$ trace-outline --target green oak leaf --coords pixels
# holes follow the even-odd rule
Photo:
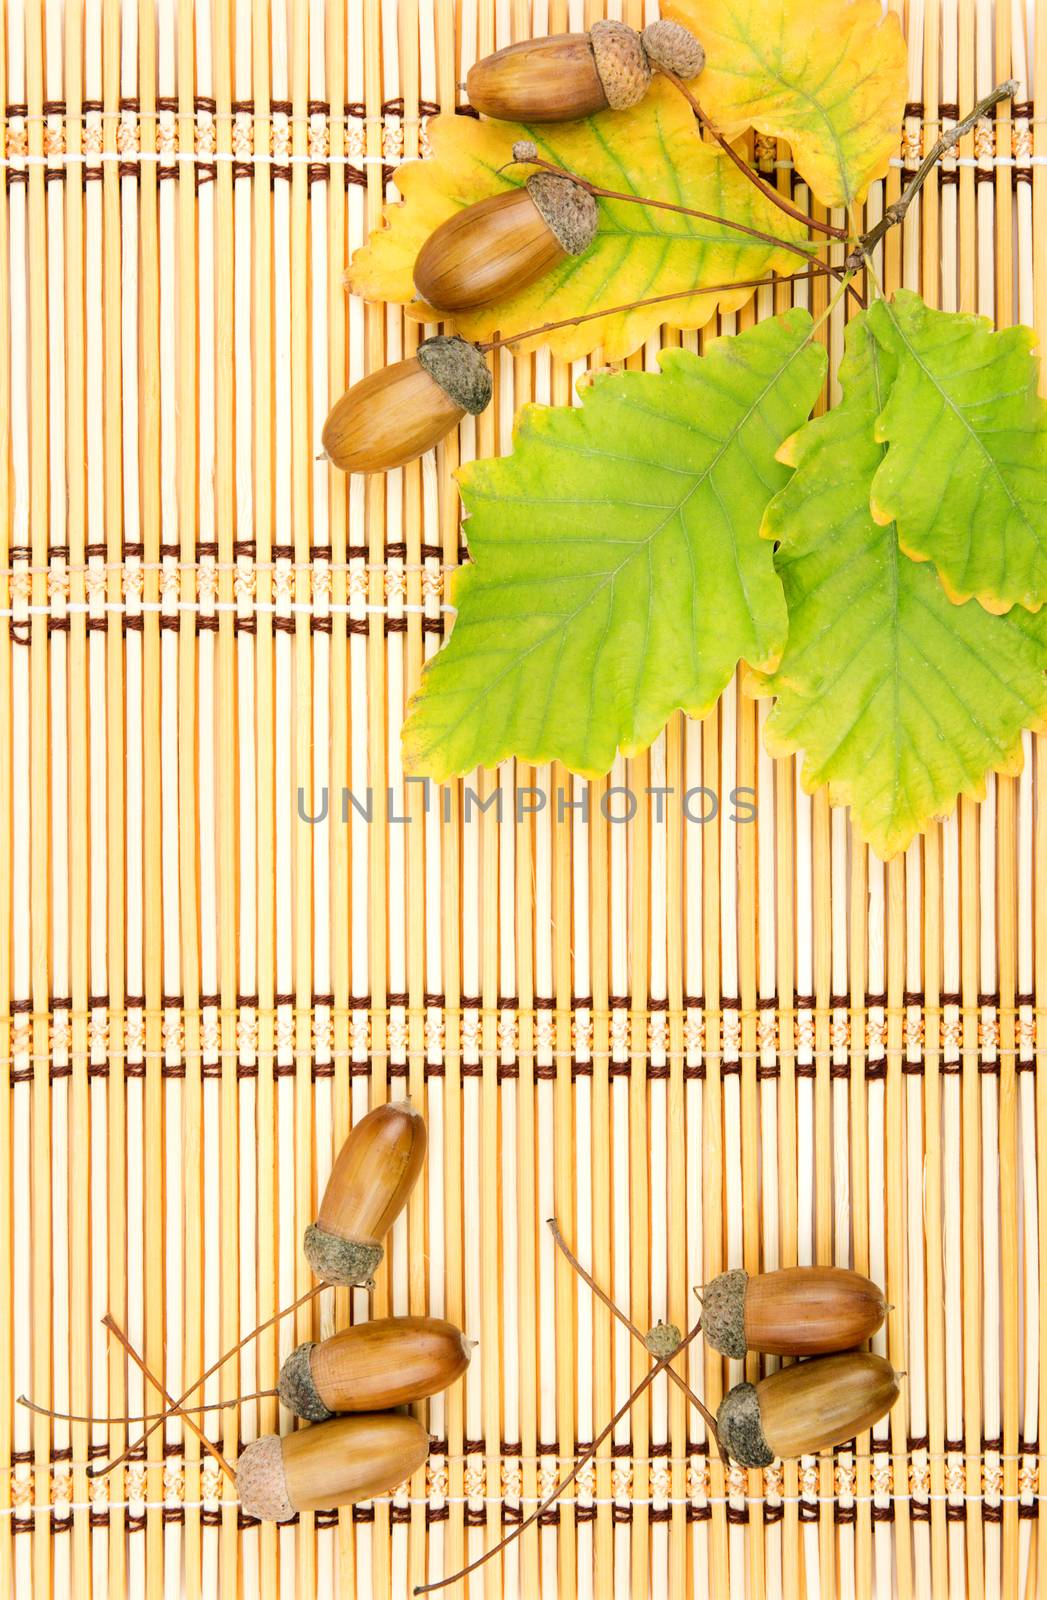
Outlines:
[[[877,437],[890,445],[872,486],[872,513],[882,522],[896,521],[903,550],[916,559],[933,561],[951,598],[961,602],[973,596],[990,612],[1004,612],[1016,603],[1035,611],[1047,600],[1047,404],[1037,394],[1038,364],[1033,353],[1035,334],[1022,326],[995,332],[986,318],[932,310],[912,291],[899,290],[890,302],[878,299],[868,313],[875,337],[897,361],[898,375],[877,424]]]
[[[832,804],[849,804],[860,835],[884,858],[903,848],[935,817],[951,810],[960,794],[981,798],[987,772],[1016,772],[1022,762],[1021,729],[1041,726],[1047,713],[1047,612],[1033,615],[1020,608],[996,617],[974,603],[955,605],[930,565],[912,561],[900,551],[896,527],[874,521],[869,508],[870,487],[882,466],[886,450],[873,431],[895,377],[895,357],[871,335],[871,313],[850,322],[840,377],[845,397],[830,413],[807,424],[778,452],[797,472],[766,509],[762,532],[780,542],[776,558],[791,616],[788,644],[776,672],[757,682],[758,691],[778,695],[766,725],[766,743],[774,755],[804,752],[803,783],[809,791],[826,782]]]
[[[459,572],[454,590],[457,615],[450,640],[426,668],[403,729],[406,770],[441,780],[514,755],[535,762],[557,758],[578,774],[594,776],[608,771],[619,748],[628,755],[647,747],[676,708],[701,717],[712,708],[740,660],[769,669],[784,648],[788,619],[771,549],[758,536],[763,509],[787,477],[774,452],[808,414],[823,381],[826,363],[807,312],[797,309],[736,336],[715,340],[702,358],[677,349],[661,352],[661,372],[597,376],[577,408],[526,407],[519,418],[511,457],[472,463],[460,472],[472,563]]]

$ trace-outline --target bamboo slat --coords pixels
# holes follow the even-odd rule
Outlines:
[[[884,866],[761,740],[767,709],[735,682],[703,724],[674,719],[652,747],[594,783],[517,762],[438,790],[405,782],[398,743],[406,701],[453,617],[450,581],[467,545],[452,474],[462,460],[507,453],[522,404],[570,404],[588,363],[497,352],[494,404],[417,464],[348,483],[315,454],[323,415],[349,382],[417,347],[419,325],[344,295],[344,263],[378,221],[401,162],[428,155],[430,118],[461,105],[470,62],[516,38],[591,24],[604,0],[6,0],[0,28],[0,417],[0,968],[0,1232],[5,1316],[0,1317],[0,1591],[16,1600],[283,1594],[401,1599],[494,1546],[551,1491],[649,1368],[649,1357],[558,1256],[546,1220],[554,1214],[585,1267],[640,1327],[695,1320],[694,1289],[723,1269],[838,1261],[883,1280],[894,1308],[876,1344],[908,1375],[894,1413],[848,1448],[755,1472],[724,1466],[681,1392],[659,1376],[552,1509],[469,1584],[471,1597],[917,1600],[1047,1593],[1039,1542],[1047,1213],[1047,740],[1026,735],[1026,763]],[[227,1460],[257,1435],[293,1425],[271,1392],[281,1358],[299,1341],[386,1311],[448,1316],[480,1343],[465,1381],[416,1410],[433,1437],[429,1462],[387,1497],[278,1528],[245,1519],[216,1460],[174,1417],[108,1477],[87,1470],[137,1440],[137,1427],[32,1414],[18,1396],[82,1420],[155,1410],[159,1394],[100,1325],[108,1310],[165,1388],[177,1394],[237,1340],[313,1284],[298,1243],[346,1131],[370,1106],[409,1095],[429,1121],[427,1174],[393,1233],[375,1294],[325,1291],[247,1346],[204,1386],[202,1425]],[[877,256],[884,287],[917,287],[929,303],[1047,329],[1046,0],[891,0],[909,39],[909,98],[897,159],[866,205],[873,222],[937,133],[997,80],[1015,76],[1019,93],[950,156]],[[795,303],[826,311],[826,281],[770,288],[702,334],[663,332],[627,363],[653,369],[663,343],[693,349]],[[683,1366],[711,1407],[744,1370],[694,1342]],[[750,153],[785,194],[795,187],[787,147],[759,138]],[[833,400],[847,312],[841,303],[823,327]],[[722,805],[704,826],[685,819],[679,796],[705,785]],[[755,796],[753,825],[730,820],[733,789]],[[641,25],[651,8],[626,0],[613,13]]]

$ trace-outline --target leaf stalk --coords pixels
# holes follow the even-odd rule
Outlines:
[[[709,133],[730,160],[764,195],[768,200],[792,218],[837,240],[845,240],[848,236],[845,229],[817,220],[791,204],[742,157],[714,124],[684,81],[663,67],[658,70],[675,86],[688,102],[703,131]]]
[[[707,294],[722,293],[735,289],[749,289],[807,281],[820,276],[830,275],[830,268],[822,263],[813,263],[808,271],[785,275],[771,275],[756,279],[742,280],[669,292],[549,322],[510,336],[497,336],[479,344],[478,348],[485,353],[511,346],[525,340],[542,336],[554,331],[604,317],[622,314],[649,306]]]

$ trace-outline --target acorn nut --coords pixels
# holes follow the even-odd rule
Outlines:
[[[328,1509],[370,1499],[402,1482],[421,1466],[428,1457],[429,1437],[422,1425],[412,1416],[386,1412],[343,1417],[284,1435],[266,1435],[245,1447],[236,1464],[237,1491],[244,1513],[264,1521],[289,1522],[297,1512]]]
[[[595,236],[598,217],[596,201],[587,189],[569,177],[543,172],[532,175],[523,186],[491,196],[454,214],[432,232],[415,261],[414,282],[420,297],[441,312],[472,310],[520,290],[571,256],[583,254]]]
[[[376,1319],[343,1329],[319,1343],[307,1342],[298,1346],[284,1362],[279,1379],[279,1398],[297,1415],[313,1422],[325,1422],[338,1413],[386,1410],[420,1400],[446,1389],[466,1370],[473,1348],[454,1324],[434,1318],[409,1316]]]
[[[813,1266],[789,1268],[749,1276],[743,1269],[725,1272],[708,1284],[702,1294],[701,1329],[707,1341],[726,1356],[742,1360],[748,1352],[804,1356],[848,1350],[865,1342],[881,1327],[888,1308],[881,1289],[866,1277],[842,1268]]]
[[[704,64],[704,51],[696,39],[680,24],[664,21],[652,24],[641,33],[621,22],[601,19],[586,33],[561,34],[517,42],[475,63],[467,75],[467,95],[473,108],[485,115],[502,120],[536,123],[569,121],[587,117],[606,109],[623,110],[639,102],[647,91],[654,67],[662,67],[681,77],[694,77]]]
[[[479,414],[489,404],[492,392],[492,376],[479,348],[457,336],[435,336],[420,343],[415,356],[376,371],[351,387],[334,406],[323,428],[323,447],[330,461],[342,471],[368,473],[391,469],[413,460],[434,446],[455,427],[466,413]]]
[[[877,1422],[894,1405],[899,1393],[899,1376],[885,1359],[869,1352],[855,1351],[792,1364],[753,1384],[743,1381],[729,1390],[720,1405],[716,1420],[717,1438],[742,1467],[766,1467],[777,1457],[785,1459],[806,1455],[845,1442]]]
[[[315,1222],[306,1229],[303,1248],[314,1273],[330,1283],[369,1287],[384,1252],[381,1241],[403,1208],[420,1171],[426,1148],[425,1121],[407,1101],[380,1105],[354,1125],[334,1163]]]

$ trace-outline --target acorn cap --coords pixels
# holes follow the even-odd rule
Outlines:
[[[660,1360],[672,1355],[678,1350],[682,1342],[681,1330],[673,1324],[660,1321],[644,1335],[644,1344],[650,1353]]]
[[[695,36],[680,23],[667,19],[661,19],[646,26],[641,33],[641,41],[649,62],[685,80],[695,77],[702,71],[705,63],[704,48]]]
[[[373,1286],[374,1273],[383,1258],[384,1250],[381,1244],[370,1241],[346,1240],[323,1229],[314,1222],[307,1227],[303,1242],[304,1252],[311,1268],[316,1275],[328,1282],[349,1286],[368,1288]]]
[[[755,1386],[746,1381],[731,1388],[722,1401],[717,1413],[716,1430],[720,1442],[740,1465],[748,1467],[764,1467],[770,1465],[775,1455],[768,1445],[762,1429],[759,1399]]]
[[[236,1465],[236,1484],[241,1506],[245,1514],[266,1521],[286,1522],[294,1518],[295,1510],[288,1497],[280,1437],[274,1434],[264,1436],[248,1445],[238,1458]]]
[[[477,346],[456,335],[437,335],[422,342],[417,349],[417,360],[460,410],[476,415],[484,411],[490,402],[493,390],[492,376],[483,355]]]
[[[743,1360],[747,1353],[745,1329],[745,1299],[748,1275],[743,1269],[735,1269],[721,1274],[706,1286],[702,1293],[701,1329],[706,1340],[716,1349],[728,1357]]]
[[[313,1381],[311,1366],[311,1356],[316,1341],[307,1341],[298,1346],[284,1362],[279,1375],[278,1388],[280,1399],[298,1416],[312,1422],[324,1422],[336,1415],[326,1407]]]
[[[526,187],[534,204],[566,255],[580,256],[590,245],[595,235],[598,221],[598,209],[595,199],[589,191],[570,177],[541,172],[528,177]]]
[[[650,83],[651,69],[639,34],[625,23],[600,19],[589,29],[589,37],[599,75],[609,107],[615,110],[625,109],[639,102],[644,96]]]

